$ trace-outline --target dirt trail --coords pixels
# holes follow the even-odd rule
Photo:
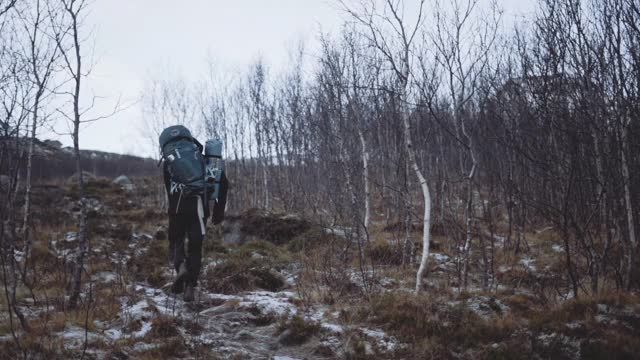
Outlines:
[[[133,359],[144,358],[185,359],[329,359],[347,357],[357,344],[367,355],[392,353],[400,344],[380,330],[341,321],[339,313],[325,305],[302,302],[296,291],[297,268],[294,261],[287,258],[285,265],[275,268],[269,254],[261,253],[262,246],[279,255],[278,244],[287,243],[293,235],[307,230],[309,224],[296,217],[275,218],[256,211],[235,217],[243,221],[242,227],[230,217],[225,228],[232,230],[232,244],[222,245],[212,240],[222,238],[221,234],[208,234],[205,240],[202,272],[195,302],[186,304],[168,291],[174,275],[167,260],[166,215],[158,210],[148,193],[121,189],[109,182],[89,182],[88,199],[92,236],[90,254],[85,266],[92,279],[85,279],[81,305],[89,304],[89,310],[70,311],[64,307],[64,275],[72,267],[77,251],[77,235],[71,229],[78,212],[77,200],[71,191],[61,190],[53,196],[49,191],[40,193],[38,199],[47,194],[49,201],[38,208],[52,230],[47,244],[41,248],[42,263],[49,273],[43,275],[43,279],[58,296],[53,304],[39,299],[35,304],[27,296],[19,305],[32,323],[41,323],[46,337],[45,350],[57,355],[62,350],[62,358],[86,356],[95,359]],[[241,275],[239,289],[231,279],[232,289],[217,290],[216,282],[223,278],[213,271],[231,263],[231,270],[253,278],[268,275],[264,283],[245,283]],[[211,245],[231,257],[216,256],[216,249],[206,249]],[[258,244],[256,250],[241,247],[241,243]],[[3,335],[0,341],[12,343],[12,335]],[[253,274],[257,262],[262,273]],[[138,189],[148,188],[150,184],[141,184]],[[269,237],[260,236],[267,228]]]
[[[400,344],[380,330],[361,327],[356,328],[340,324],[337,313],[331,313],[328,307],[318,305],[305,307],[295,292],[295,273],[281,273],[282,278],[288,281],[283,291],[249,291],[231,295],[210,292],[203,286],[199,286],[194,303],[185,303],[180,295],[175,295],[168,292],[173,275],[168,264],[162,271],[162,277],[168,281],[161,287],[154,287],[145,282],[136,282],[127,284],[130,288],[129,296],[122,297],[119,313],[112,321],[96,322],[96,330],[88,333],[89,344],[104,343],[107,349],[89,347],[88,352],[96,359],[135,358],[154,350],[164,351],[170,342],[182,343],[184,347],[174,358],[187,359],[209,358],[238,359],[328,359],[344,357],[353,345],[352,338],[355,334],[359,341],[365,339],[366,349],[370,354],[394,350]],[[133,234],[131,243],[124,252],[111,256],[112,262],[123,264],[133,258],[148,256],[150,244],[155,240],[149,234]],[[78,327],[67,327],[59,336],[64,339],[67,348],[81,351],[84,344],[84,330]],[[282,322],[296,315],[306,323],[315,325],[318,329],[305,339],[300,340],[295,327],[282,329]],[[93,275],[94,286],[100,283],[107,284],[119,281],[119,275],[108,270]],[[122,347],[116,352],[108,350],[109,346],[125,340],[130,346]],[[220,262],[216,259],[204,258],[203,271]],[[93,250],[98,253],[107,253],[109,249],[98,246]],[[67,234],[65,241],[73,240],[73,234]]]

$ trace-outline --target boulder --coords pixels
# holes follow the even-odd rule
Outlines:
[[[123,189],[127,191],[133,191],[134,187],[133,183],[128,177],[124,175],[119,176],[113,180],[113,183],[118,185]]]
[[[62,144],[60,141],[54,140],[44,140],[43,144],[44,143],[47,146],[58,149],[60,149],[62,148]]]
[[[85,171],[82,172],[83,176],[83,180],[86,184],[87,183],[96,179],[95,175],[89,172]],[[74,185],[78,183],[78,173],[75,173],[75,174],[68,178],[66,182],[67,185]]]

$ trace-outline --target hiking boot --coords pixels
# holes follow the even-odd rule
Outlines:
[[[171,288],[171,290],[174,294],[178,294],[183,292],[184,290],[185,281],[187,276],[187,268],[185,263],[182,263],[179,268],[179,270]]]
[[[195,289],[193,285],[189,284],[187,284],[184,290],[183,300],[186,302],[191,302],[194,300],[195,296]]]

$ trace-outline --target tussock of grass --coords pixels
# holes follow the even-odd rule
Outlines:
[[[504,296],[503,300],[507,306],[509,306],[511,313],[515,315],[528,317],[540,308],[541,304],[539,299],[531,295],[522,293],[515,293],[513,294]]]
[[[317,322],[305,319],[297,314],[289,318],[285,318],[278,324],[277,333],[280,337],[279,341],[284,345],[300,345],[319,332],[320,326]]]
[[[531,342],[527,338],[519,336],[507,339],[502,343],[495,346],[493,344],[485,345],[483,350],[483,354],[478,354],[479,359],[503,360],[520,359],[532,359],[534,352],[532,351]],[[559,354],[555,355],[559,357]],[[552,356],[548,358],[553,358]]]
[[[252,209],[239,215],[233,215],[225,217],[227,222],[232,222],[237,221],[241,223],[241,230],[244,234],[268,241],[278,245],[286,244],[294,238],[310,229],[311,225],[305,220],[295,217],[282,214],[271,213],[256,209]]]
[[[220,261],[214,266],[208,269],[204,275],[204,282],[207,290],[229,294],[258,288],[270,291],[277,291],[284,287],[285,283],[280,275],[273,271],[285,264],[289,258],[285,251],[269,243],[262,241],[253,241],[220,256]]]
[[[180,336],[180,332],[178,329],[178,323],[176,318],[167,316],[160,315],[153,318],[151,325],[151,330],[144,337],[149,340],[158,339],[163,339],[175,337]]]
[[[115,184],[110,180],[105,178],[99,178],[95,179],[85,178],[84,191],[85,197],[95,197],[101,199],[108,197],[119,196],[124,194],[125,192],[119,185]],[[69,195],[74,199],[78,199],[78,188],[77,184],[72,184],[69,189]]]
[[[382,230],[385,232],[405,232],[406,230],[406,223],[403,221],[397,221],[384,226]],[[423,229],[423,225],[419,223],[412,223],[410,226],[410,231],[413,232],[419,232],[421,233]]]
[[[515,321],[514,325],[505,328],[521,329],[515,331],[496,346],[492,346],[488,343],[483,344],[480,358],[493,359],[505,359],[520,358],[527,354],[536,354],[542,358],[570,359],[574,357],[575,349],[571,346],[579,346],[581,359],[634,359],[640,352],[640,344],[636,340],[640,334],[640,318],[636,315],[639,302],[637,295],[619,294],[608,294],[569,300],[555,307],[536,305],[535,300],[528,296],[517,294],[502,299],[512,308],[512,316],[511,321]],[[531,311],[522,311],[526,306],[531,306]],[[516,320],[513,316],[523,316]],[[545,336],[545,341],[541,340],[540,336]]]
[[[127,242],[130,240],[132,233],[132,225],[128,223],[118,223],[113,226],[109,227],[109,231],[108,235],[112,238],[121,241]]]
[[[219,241],[212,239],[208,238],[203,241],[202,253],[203,251],[203,258],[209,256],[216,256],[219,254],[224,254],[228,253],[228,249]]]
[[[584,359],[596,359],[609,360],[614,359],[627,360],[637,359],[640,353],[640,344],[638,344],[638,337],[614,332],[609,332],[599,339],[591,339],[584,341],[581,345],[581,357]]]
[[[637,295],[629,294],[605,294],[597,296],[584,297],[567,301],[556,308],[550,310],[544,309],[535,314],[531,322],[532,328],[540,330],[548,330],[564,332],[570,332],[566,324],[573,322],[582,322],[588,325],[590,331],[594,333],[600,333],[606,329],[612,329],[612,324],[602,324],[595,321],[595,316],[599,314],[598,305],[611,307],[612,311],[610,316],[616,317],[616,320],[624,320],[627,326],[640,336],[640,317],[634,316],[625,319],[624,316],[620,317],[626,307],[634,308],[637,312],[640,303],[640,299]]]
[[[386,265],[400,265],[402,262],[402,254],[401,249],[391,244],[388,241],[382,240],[373,243],[370,248],[367,249],[367,254],[370,259],[377,264]]]
[[[332,305],[342,298],[357,295],[361,295],[361,289],[353,282],[350,271],[350,265],[346,262],[352,259],[343,259],[344,239],[334,237],[328,242],[312,250],[299,255],[299,262],[303,267],[296,280],[298,291],[303,298],[308,302],[319,302]]]
[[[370,304],[360,310],[360,317],[365,320],[387,329],[408,343],[422,344],[450,349],[464,349],[484,343],[504,340],[512,333],[517,324],[510,318],[494,318],[487,320],[480,317],[465,306],[464,301],[454,306],[444,305],[437,301],[424,296],[418,296],[408,293],[400,293],[387,293],[373,298]]]
[[[165,359],[184,358],[188,353],[188,349],[186,345],[184,340],[180,337],[173,337],[171,338],[165,339],[156,347],[152,349],[136,354],[135,358],[142,360],[150,360]]]
[[[295,253],[303,252],[307,254],[318,249],[320,247],[328,245],[326,244],[340,242],[345,243],[346,241],[340,237],[326,233],[320,226],[311,226],[310,228],[292,238],[287,244],[287,248],[290,252]]]
[[[165,278],[165,270],[169,267],[168,252],[168,241],[161,241],[155,240],[150,243],[147,251],[140,256],[134,256],[129,261],[129,269],[131,269],[135,277],[140,280],[147,281],[151,286],[160,287],[165,284],[168,279]]]
[[[128,205],[126,210],[120,211],[118,212],[118,216],[124,221],[142,224],[152,222],[158,222],[166,220],[167,215],[161,212],[156,209],[142,208],[137,207],[139,206],[128,207]]]
[[[14,341],[6,341],[0,342],[0,357],[3,359],[45,359],[49,360],[66,359],[72,358],[72,354],[64,348],[62,343],[58,341],[50,339],[49,337],[26,335],[20,339],[20,349]]]

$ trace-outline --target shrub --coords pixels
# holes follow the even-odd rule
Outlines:
[[[511,319],[492,319],[486,320],[480,317],[468,308],[464,302],[453,305],[441,305],[424,296],[401,292],[403,293],[387,293],[373,298],[368,309],[361,314],[374,323],[388,328],[399,337],[408,342],[423,342],[428,339],[449,348],[453,347],[465,348],[485,342],[503,340],[512,333],[516,325]]]
[[[147,360],[166,359],[181,358],[185,357],[188,349],[183,339],[179,337],[175,337],[164,340],[159,346],[136,355],[136,359]]]
[[[253,241],[236,248],[232,249],[226,254],[221,254],[217,263],[212,267],[208,268],[204,276],[205,282],[208,290],[227,294],[250,290],[258,288],[270,291],[276,291],[282,289],[285,285],[284,279],[274,270],[290,262],[290,258],[285,250],[265,241]]]
[[[147,333],[145,337],[149,339],[155,339],[159,338],[164,339],[173,337],[180,336],[180,332],[178,329],[178,324],[176,319],[172,317],[160,315],[155,317],[154,317],[151,323],[151,330]]]
[[[367,254],[375,263],[385,265],[400,265],[402,262],[402,255],[401,251],[398,247],[394,247],[393,245],[386,241],[377,241],[372,244],[370,248],[367,249]]]
[[[242,214],[233,216],[227,216],[226,221],[229,222],[237,221],[241,223],[241,230],[244,234],[266,240],[278,245],[285,244],[298,235],[304,233],[310,228],[310,224],[305,220],[292,216],[281,214],[270,213],[256,209],[252,209]]]
[[[280,335],[279,342],[285,345],[298,345],[304,343],[311,337],[318,333],[320,329],[320,326],[317,322],[304,319],[302,316],[296,315],[283,319],[278,325],[277,334]]]

